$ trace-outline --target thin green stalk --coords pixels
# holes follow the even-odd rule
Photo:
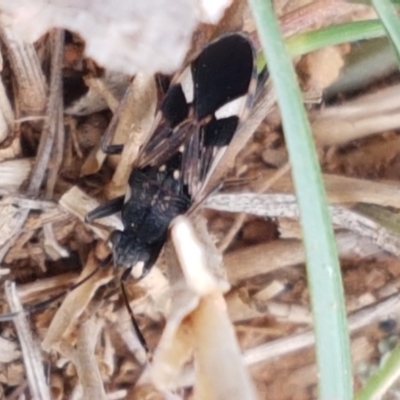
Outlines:
[[[263,50],[268,60],[268,66],[275,89],[282,117],[283,125],[292,168],[293,177],[300,210],[303,236],[307,259],[307,269],[311,300],[314,316],[314,328],[316,336],[317,360],[319,371],[319,390],[321,399],[335,399],[346,400],[352,398],[352,381],[349,342],[340,267],[337,253],[318,161],[309,125],[303,105],[301,95],[290,58],[288,54],[277,23],[270,0],[249,0],[258,30]]]
[[[336,45],[381,37],[385,36],[386,32],[385,29],[380,20],[369,20],[365,21],[360,21],[335,25],[299,34],[289,37],[286,41],[287,47],[292,56],[299,56],[329,46]]]
[[[381,398],[387,391],[390,386],[399,378],[400,360],[400,348],[397,346],[389,357],[376,373],[369,379],[367,383],[357,395],[356,394],[355,400],[371,400]]]
[[[399,61],[400,61],[400,23],[395,6],[391,2],[390,0],[372,0],[372,3],[379,17],[387,32],[389,38],[393,44]]]

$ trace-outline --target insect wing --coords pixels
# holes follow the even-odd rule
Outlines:
[[[246,109],[250,108],[254,98],[257,76],[255,62],[255,54],[251,41],[244,35],[237,33],[224,35],[206,46],[194,60],[171,85],[163,101],[154,132],[143,150],[139,165],[161,166],[178,151],[183,152],[182,163],[182,179],[189,189],[192,199],[205,184],[231,140]]]
[[[222,107],[243,96],[247,97],[255,66],[254,59],[254,51],[251,41],[245,36],[238,33],[226,35],[221,37],[207,46],[191,64],[192,77],[194,84],[194,107],[197,120],[201,120],[216,113]]]
[[[161,166],[178,151],[179,148],[184,142],[195,126],[189,116],[191,104],[187,102],[181,83],[177,83],[170,86],[161,105],[161,109],[156,118],[154,126],[155,128],[148,143],[143,147],[139,161],[139,167],[154,166]]]
[[[195,198],[206,184],[213,171],[224,153],[247,110],[251,107],[254,99],[257,81],[257,75],[254,50],[251,41],[244,35],[236,33],[223,36],[207,46],[191,64],[191,75],[194,83],[193,98],[193,110],[199,129],[187,137],[184,158],[184,180],[188,183],[190,195]]]
[[[178,215],[186,212],[192,204],[199,200],[198,196],[235,133],[245,109],[249,107],[253,98],[256,85],[256,77],[253,47],[249,39],[243,35],[235,33],[223,36],[205,47],[189,66],[173,82],[166,94],[156,120],[155,127],[147,142],[143,147],[138,161],[131,173],[126,195],[101,206],[89,213],[88,221],[120,210],[124,227],[123,231],[115,231],[110,239],[113,245],[115,263],[130,269],[140,261],[144,263],[144,272],[151,269],[164,243],[170,221]]]

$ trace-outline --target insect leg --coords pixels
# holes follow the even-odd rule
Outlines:
[[[149,260],[144,263],[140,277],[137,279],[139,280],[143,279],[150,271],[156,262],[159,256],[166,239],[167,238],[163,238],[162,240],[153,244],[149,256],[150,254]]]
[[[123,149],[123,144],[112,144],[114,145],[109,145],[102,147],[103,152],[109,155],[121,154],[121,153]]]
[[[263,88],[267,81],[269,77],[269,72],[266,66],[265,66],[258,75],[257,78],[256,97],[257,97],[261,90]]]
[[[97,219],[109,216],[118,212],[122,209],[124,202],[124,197],[126,196],[119,196],[101,205],[100,205],[93,210],[88,213],[85,217],[85,222],[90,222],[96,219]]]
[[[122,100],[115,111],[112,119],[103,137],[101,144],[101,148],[104,153],[109,154],[120,154],[123,148],[123,144],[111,144],[113,137],[118,125],[120,117],[119,117],[121,112],[126,106],[127,100],[129,96],[130,91],[133,89],[131,85],[126,92]]]

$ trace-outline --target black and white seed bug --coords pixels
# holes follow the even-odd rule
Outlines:
[[[250,108],[254,99],[257,80],[254,49],[250,40],[245,35],[237,33],[223,35],[206,46],[186,69],[173,80],[164,98],[149,140],[142,148],[138,161],[131,173],[126,194],[98,207],[87,215],[87,222],[119,212],[125,229],[121,231],[117,230],[110,235],[115,265],[129,269],[140,263],[144,264],[142,276],[149,271],[156,261],[165,242],[170,222],[177,216],[186,212],[204,195],[202,191],[215,167],[232,138],[246,109]]]

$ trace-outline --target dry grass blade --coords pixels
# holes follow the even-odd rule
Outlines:
[[[316,138],[321,145],[340,145],[348,142],[391,130],[398,129],[400,125],[399,120],[400,109],[397,101],[400,90],[399,84],[391,87],[383,89],[375,93],[362,96],[355,100],[347,102],[343,105],[328,107],[322,110],[316,115],[312,126],[313,132]]]
[[[44,238],[44,245],[46,252],[51,258],[51,259],[56,260],[60,258],[65,258],[69,256],[69,251],[65,248],[60,245],[56,240],[52,224],[46,224],[43,228]]]
[[[127,75],[113,71],[106,70],[103,76],[99,77],[85,77],[85,84],[88,86],[89,90],[83,97],[79,98],[66,107],[64,111],[67,114],[82,116],[91,114],[109,108],[113,113],[117,111],[118,105],[131,81],[131,77]]]
[[[306,31],[317,24],[319,25],[325,21],[328,21],[332,19],[338,19],[339,17],[348,15],[350,17],[355,10],[363,10],[367,11],[369,8],[361,5],[353,4],[347,0],[317,0],[299,7],[283,16],[280,21],[284,35],[289,36],[299,32]]]
[[[48,173],[46,185],[46,198],[51,199],[53,198],[54,192],[62,162],[64,154],[65,148],[65,137],[63,117],[63,103],[62,98],[60,93],[60,97],[58,101],[58,108],[54,111],[56,112],[55,123],[55,135],[53,149],[50,159],[49,164],[52,167],[48,169]]]
[[[399,185],[395,182],[382,182],[345,176],[330,174],[324,174],[323,176],[326,190],[330,203],[336,204],[339,203],[353,203],[362,202],[380,205],[384,207],[390,206],[391,207],[400,208],[400,200],[397,194],[399,190]],[[281,193],[294,193],[292,181],[290,176],[286,175],[273,184],[273,191]],[[272,173],[265,173],[267,179]]]
[[[49,388],[47,385],[43,367],[43,360],[42,360],[38,344],[32,337],[32,333],[16,292],[14,283],[6,282],[5,289],[8,302],[12,313],[19,313],[14,319],[14,323],[17,331],[22,351],[26,374],[31,393],[33,399],[42,400],[50,399],[50,393]]]
[[[243,224],[246,218],[246,214],[242,213],[237,215],[234,222],[231,227],[229,231],[222,241],[218,245],[219,250],[222,252],[227,249],[239,231]],[[255,191],[258,193],[262,193],[267,191],[274,183],[280,179],[289,172],[291,166],[287,163],[277,170],[271,177],[267,179],[262,181]]]
[[[17,193],[22,184],[26,181],[31,171],[32,165],[32,160],[24,158],[26,159],[8,160],[0,163],[0,191],[4,192],[4,194],[10,194]]]
[[[133,164],[137,157],[141,146],[147,138],[154,120],[156,109],[157,97],[154,77],[150,75],[139,73],[135,78],[126,91],[121,101],[112,110],[114,114],[105,134],[103,140],[105,146],[112,143],[124,144],[122,155],[116,169],[112,180],[108,188],[107,197],[110,198],[116,197],[125,191],[126,184]],[[82,167],[81,176],[92,174],[98,171],[105,160],[106,156],[101,146],[96,146],[92,151]]]
[[[20,232],[24,225],[27,218],[29,214],[29,209],[24,209],[22,210],[15,210],[11,213],[7,213],[9,219],[4,226],[8,226],[9,232],[5,237],[5,241],[0,242],[0,262],[2,261],[10,249],[13,244],[15,243],[17,236]]]
[[[41,279],[27,284],[22,284],[18,285],[17,290],[18,295],[23,303],[25,303],[37,300],[44,293],[51,295],[59,292],[59,291],[72,285],[79,279],[79,274],[74,272],[63,274],[48,278]]]
[[[14,114],[2,79],[0,79],[0,144],[11,134],[13,126],[14,120]],[[3,59],[0,53],[0,73],[3,69]]]
[[[99,205],[97,201],[90,197],[76,186],[74,186],[62,196],[59,202],[60,206],[83,221],[87,213],[92,210]],[[123,227],[120,219],[117,216],[113,215],[102,219],[101,224],[112,229],[122,229]],[[90,226],[99,238],[106,240],[108,237],[108,233],[104,230],[93,224]]]
[[[12,204],[21,208],[27,208],[27,209],[43,211],[50,210],[56,210],[56,204],[50,201],[35,199],[26,198],[21,196],[9,196],[5,197],[1,203],[1,206],[11,205]]]
[[[82,399],[93,399],[106,400],[107,398],[98,365],[94,354],[102,324],[98,319],[93,317],[82,323],[79,329],[77,343],[75,348],[63,341],[58,348],[63,355],[63,356],[72,361],[76,368],[80,384],[82,387]]]
[[[20,352],[18,351],[18,347],[16,343],[8,340],[2,337],[0,337],[0,362],[5,364],[16,360],[21,357],[20,356]]]
[[[105,160],[107,156],[102,150],[101,147],[100,143],[94,147],[82,166],[81,171],[81,175],[82,177],[93,174],[99,171]]]
[[[244,352],[244,357],[246,364],[253,364],[265,361],[311,346],[314,344],[314,333],[311,331],[291,336],[276,340],[270,342],[248,350]],[[354,313],[349,316],[349,329],[351,333],[365,326],[389,317],[398,310],[400,299],[398,293],[389,297],[378,303],[367,307]]]
[[[18,37],[11,29],[2,27],[1,32],[1,37],[8,51],[18,89],[18,95],[17,99],[19,106],[20,116],[24,116],[39,115],[43,114],[45,108],[47,91],[45,78],[43,74],[37,54],[33,45],[25,42]]]
[[[287,239],[258,244],[229,252],[224,257],[224,261],[229,281],[233,285],[237,284],[240,280],[248,279],[258,275],[265,274],[283,268],[303,264],[306,260],[301,240],[291,239]],[[357,234],[350,232],[340,232],[336,234],[338,250],[341,258],[364,257],[381,251],[378,246],[373,246],[370,241],[359,237]],[[246,268],[242,268],[245,264]]]
[[[110,269],[105,268],[101,270],[84,283],[82,284],[67,295],[51,322],[50,326],[42,343],[42,348],[47,351],[50,351],[53,347],[59,343],[62,337],[74,323],[86,308],[91,299],[98,288],[111,280],[114,276],[110,273]],[[87,263],[79,279],[79,281],[83,279],[97,268],[98,264],[98,261],[92,252],[89,256]]]
[[[51,73],[50,88],[50,94],[47,106],[47,118],[45,122],[39,146],[38,153],[33,169],[27,191],[27,196],[37,197],[47,169],[57,129],[61,128],[60,127],[59,119],[63,117],[59,112],[60,101],[61,97],[61,69],[63,54],[63,32],[55,30],[51,35],[53,45]],[[2,260],[14,243],[28,216],[29,210],[23,209],[14,214],[12,223],[13,227],[11,234],[8,237],[8,241],[4,244],[0,250],[0,260]],[[21,54],[28,53],[34,51],[33,47],[25,46],[19,47],[15,45]],[[41,80],[35,75],[31,79],[37,78],[35,85]],[[3,32],[13,36],[6,28]],[[35,99],[37,107],[40,99]],[[21,85],[27,84],[24,80]],[[34,84],[30,80],[29,85]],[[34,60],[37,57],[35,52]],[[28,92],[26,95],[29,98]],[[32,98],[28,101],[33,101]]]
[[[94,92],[98,92],[96,94],[101,96],[104,100],[106,104],[104,108],[108,107],[114,113],[117,109],[119,100],[115,97],[113,93],[109,90],[106,83],[104,79],[98,78],[90,78],[85,81],[89,87],[89,93],[92,88]],[[91,111],[91,113],[97,111],[96,109]]]
[[[210,208],[222,211],[237,212],[247,212],[245,213],[267,217],[285,217],[298,219],[298,207],[294,196],[283,194],[269,194],[265,195],[248,193],[246,194],[228,194],[214,195],[206,201],[205,205]],[[386,228],[371,219],[351,210],[338,206],[330,206],[333,224],[334,224],[352,231],[370,239],[374,243],[383,249],[395,255],[400,255],[400,237],[390,231]]]
[[[133,164],[139,154],[139,150],[147,138],[154,121],[157,101],[157,96],[154,76],[143,74],[137,74],[130,88],[127,93],[127,97],[124,106],[114,118],[118,117],[119,121],[115,133],[115,139],[120,143],[125,143],[120,161],[116,169],[108,191],[108,196],[112,198],[117,196],[124,192]],[[123,138],[124,133],[127,137]]]
[[[87,95],[89,102],[93,96],[98,104],[98,100],[94,97],[100,95],[105,97],[100,99],[104,102],[106,101],[109,107],[113,113],[113,117],[109,124],[102,141],[108,141],[112,136],[117,136],[117,140],[121,143],[125,143],[126,139],[132,127],[130,115],[129,113],[131,110],[128,106],[128,102],[131,107],[130,100],[136,97],[132,92],[132,84],[126,79],[125,84],[119,93],[119,101],[108,91],[103,80],[97,78],[88,79],[88,84],[90,85],[90,89]],[[81,169],[81,176],[89,175],[98,172],[103,164],[107,156],[102,149],[102,144],[98,143],[92,150],[88,157],[86,159]],[[115,135],[115,134],[115,130],[120,126],[126,129],[119,129],[119,135]],[[79,107],[83,100],[80,100],[71,111]],[[84,110],[88,109],[88,106],[84,106]]]
[[[48,167],[57,131],[60,127],[59,120],[62,116],[59,111],[62,104],[62,87],[61,72],[63,56],[64,38],[64,32],[61,30],[55,30],[50,34],[52,46],[51,73],[49,95],[46,112],[47,117],[44,124],[37,155],[35,163],[27,191],[28,196],[36,197],[38,193]]]

